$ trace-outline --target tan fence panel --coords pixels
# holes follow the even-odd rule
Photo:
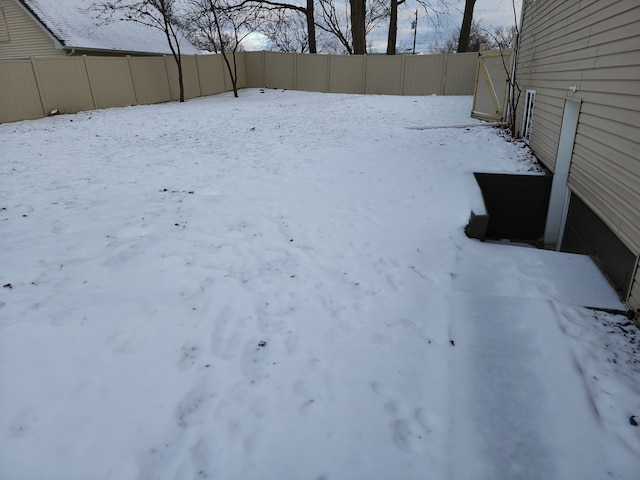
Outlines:
[[[246,52],[241,52],[238,54],[242,57],[242,62],[239,62],[239,78],[238,83],[239,88],[248,88],[247,61]],[[242,67],[242,72],[240,75],[240,67]]]
[[[445,60],[445,54],[439,55],[417,55],[405,56],[405,66],[403,80],[403,95],[422,95],[441,94],[443,87],[442,83]]]
[[[0,76],[2,80],[0,122],[40,117],[55,109],[69,113],[88,109],[135,104],[152,104],[178,99],[177,68],[172,57],[41,57],[30,61],[3,61]],[[278,88],[350,94],[389,94],[422,95],[436,93],[448,95],[471,95],[474,91],[474,83],[478,57],[476,53],[464,54],[409,56],[309,55],[275,52],[237,52],[238,88],[257,87]],[[183,58],[185,97],[190,98],[230,91],[232,87],[228,71],[221,55],[187,56]]]
[[[475,86],[476,71],[478,64],[478,53],[447,54],[446,59],[443,95],[473,95]]]
[[[67,57],[63,58],[55,57],[38,57],[32,59],[36,77],[39,87],[45,113],[49,113],[56,109],[63,113],[73,113],[85,110],[92,110],[95,106],[83,57]]]
[[[500,52],[484,52],[479,56],[476,83],[471,117],[487,120],[501,121],[505,119],[507,106],[510,67],[512,60],[510,56],[504,55]]]
[[[84,57],[96,108],[103,108],[135,105],[137,102],[129,65],[127,58],[123,57]]]
[[[10,61],[0,61],[0,123],[39,118],[45,116],[32,64],[30,60],[14,60]]]
[[[189,55],[182,58],[184,79],[185,97],[188,99],[202,96],[197,63],[196,55]],[[171,62],[175,65],[175,61]]]
[[[185,99],[195,98],[201,96],[197,66],[195,56],[191,55],[182,55],[181,59],[183,74],[184,95]],[[170,55],[165,57],[166,69],[168,76],[171,92],[171,99],[176,101],[179,100],[179,83],[178,68],[173,56]]]
[[[224,63],[221,55],[200,55],[196,56],[202,96],[218,94],[226,91],[225,84],[224,68],[227,68],[222,64]]]
[[[366,62],[365,94],[371,94],[402,95],[402,82],[403,56],[390,56],[382,55],[380,56],[368,56]]]
[[[352,55],[348,56],[344,55],[330,55],[330,93],[337,93],[360,94],[364,93],[365,57],[360,55]]]
[[[243,52],[236,52],[236,60],[237,87],[238,89],[247,88],[247,73],[245,53]],[[233,87],[227,66],[223,58],[222,61],[225,84],[225,91],[232,91]],[[233,59],[233,55],[228,53],[227,57],[232,69],[234,68]]]
[[[259,52],[244,52],[246,68],[246,87],[251,88],[255,88],[264,87],[266,82],[265,81],[264,74],[265,68],[264,63],[265,51],[261,51]]]
[[[276,52],[265,52],[265,82],[264,87],[269,88],[294,89],[296,88],[295,74],[296,54]]]
[[[296,54],[296,63],[297,73],[296,71],[297,84],[296,89],[306,91],[325,92],[329,92],[329,56],[325,55],[303,54],[300,55]]]
[[[170,101],[172,97],[164,57],[128,57],[137,98],[139,104],[152,104]]]

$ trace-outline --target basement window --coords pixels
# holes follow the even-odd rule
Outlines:
[[[536,90],[527,90],[526,93],[525,105],[525,109],[523,117],[523,124],[522,128],[523,136],[524,141],[528,144],[530,140],[531,133],[532,127],[532,120],[534,111],[534,107],[536,95]]]

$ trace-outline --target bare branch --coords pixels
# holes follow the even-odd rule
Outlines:
[[[184,92],[180,43],[184,36],[179,28],[180,22],[177,12],[177,0],[114,0],[103,2],[98,1],[93,3],[90,9],[98,13],[98,21],[105,23],[110,23],[118,21],[129,21],[160,30],[165,36],[170,50],[178,68],[178,76],[180,92],[180,101],[184,103]]]

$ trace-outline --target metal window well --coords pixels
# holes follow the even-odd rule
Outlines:
[[[633,253],[603,221],[575,194],[571,194],[565,232],[560,250],[564,252],[583,254],[589,255],[594,258],[624,300],[628,300],[630,293],[635,270],[638,259]]]
[[[469,223],[465,229],[466,233],[469,237],[483,240],[507,240],[534,243],[541,242],[544,234],[547,213],[551,188],[552,176],[548,175],[532,175],[481,173],[473,173],[481,191],[484,204],[485,212],[481,214],[472,213]]]

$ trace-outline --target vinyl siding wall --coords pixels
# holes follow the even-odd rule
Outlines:
[[[537,92],[530,144],[533,152],[553,172],[565,98],[580,98],[582,102],[568,182],[570,189],[599,216],[637,257],[640,253],[640,3],[636,0],[524,0],[524,16],[516,76],[522,91],[516,124],[520,129],[526,89],[533,89]],[[628,302],[635,308],[640,308],[640,275],[636,273]],[[568,90],[575,85],[575,94]]]
[[[4,18],[8,33],[8,41],[0,41],[0,58],[11,58],[33,56],[65,56],[65,51],[56,48],[54,42],[14,0],[0,0],[0,16],[4,15]]]

